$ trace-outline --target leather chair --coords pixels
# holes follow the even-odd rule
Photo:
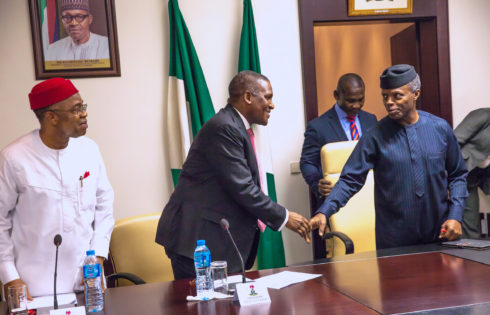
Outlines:
[[[157,226],[161,212],[149,214],[118,220],[115,224],[110,243],[110,259],[114,273],[108,277],[108,286],[111,287],[115,281],[117,286],[124,286],[133,284],[168,281],[174,280],[170,259],[167,257],[163,248],[155,242],[155,238]]]
[[[347,204],[328,219],[332,234],[328,234],[323,238],[330,239],[327,243],[327,248],[332,254],[332,256],[337,256],[353,252],[357,253],[376,250],[375,239],[375,219],[374,196],[374,182],[372,169],[370,170],[366,179],[366,182],[362,189],[349,200]],[[342,142],[330,143],[323,146],[321,152],[322,170],[325,178],[331,180],[334,184],[338,181],[341,172],[347,160],[352,152],[358,141],[344,141]],[[344,238],[343,242],[331,236],[336,236],[342,239],[342,234],[348,235],[348,239]],[[353,242],[353,249],[349,248]]]

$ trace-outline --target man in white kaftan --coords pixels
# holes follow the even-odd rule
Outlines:
[[[41,128],[33,131],[16,140],[0,152],[0,280],[6,287],[21,283],[25,283],[31,296],[52,295],[55,254],[54,235],[59,234],[63,237],[59,250],[57,293],[73,292],[82,280],[81,268],[86,250],[93,249],[101,264],[108,253],[110,238],[114,223],[113,214],[113,191],[106,174],[106,170],[97,145],[90,139],[83,136],[88,128],[86,106],[71,81],[60,78],[54,78],[42,82],[35,86],[29,95],[31,106],[40,122]]]

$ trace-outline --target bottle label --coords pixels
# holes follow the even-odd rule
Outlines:
[[[194,260],[195,268],[209,267],[210,265],[210,259],[211,261],[210,255],[208,255],[203,253],[199,253],[194,255]]]
[[[84,265],[83,268],[84,278],[87,279],[99,277],[101,276],[101,268],[100,264],[91,264],[89,265]]]

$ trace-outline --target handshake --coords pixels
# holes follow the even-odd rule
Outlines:
[[[319,230],[319,235],[323,236],[324,233],[328,231],[326,216],[320,213],[316,215],[308,221],[308,220],[301,215],[295,212],[289,211],[289,217],[285,227],[301,235],[302,239],[303,237],[308,244],[311,240],[310,236],[310,232],[318,228]]]

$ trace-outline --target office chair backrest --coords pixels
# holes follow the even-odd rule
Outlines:
[[[338,231],[342,232],[351,238],[354,244],[354,253],[376,250],[375,241],[375,220],[374,197],[374,181],[371,169],[367,177],[364,187],[355,195],[350,199],[348,203],[335,214],[331,216],[329,222],[332,231]],[[322,168],[324,177],[335,183],[337,182],[344,165],[352,152],[358,141],[342,141],[344,142],[329,143],[322,147],[321,154]],[[333,239],[333,256],[338,256],[345,253],[345,247],[339,239]]]
[[[110,249],[114,271],[116,273],[131,273],[138,276],[148,283],[174,280],[172,269],[170,261],[166,255],[163,247],[155,243],[155,238],[157,226],[161,212],[137,216],[124,219],[117,221],[111,236]],[[127,280],[119,280],[119,286],[132,284]]]

